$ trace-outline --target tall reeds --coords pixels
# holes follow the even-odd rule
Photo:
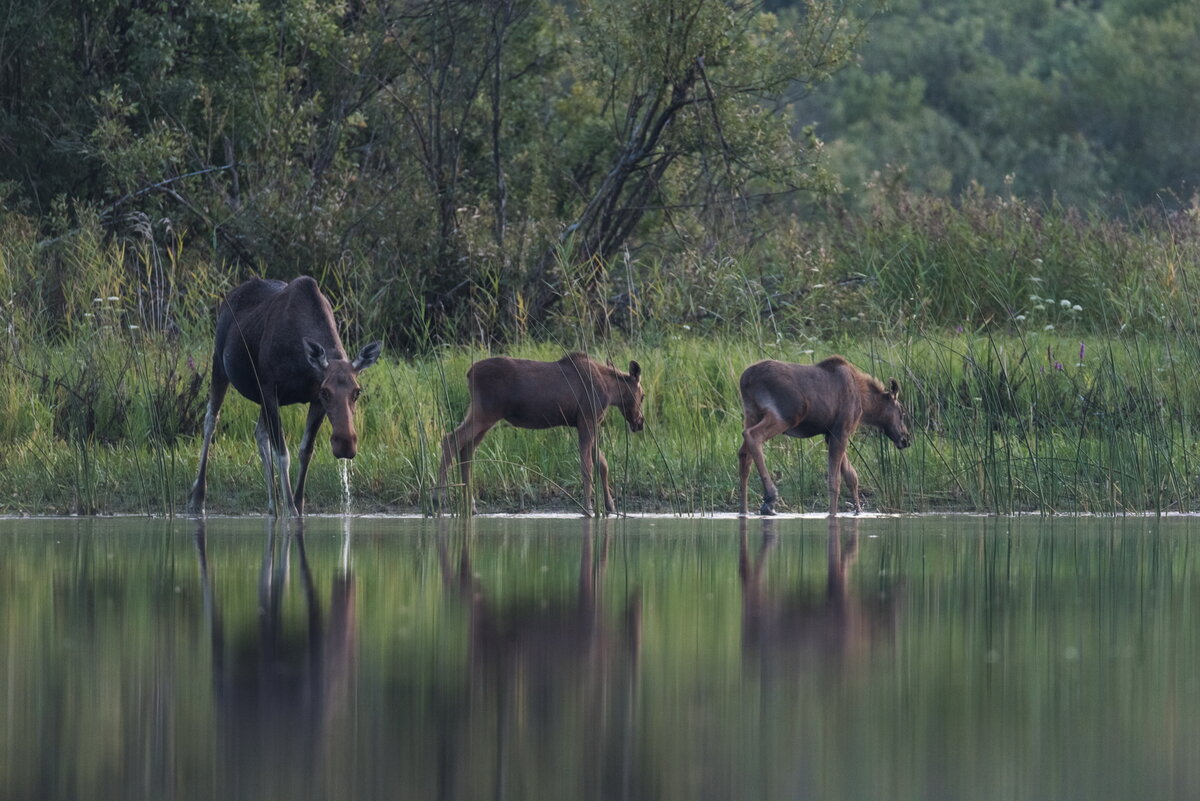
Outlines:
[[[851,442],[870,508],[901,511],[1098,512],[1194,510],[1200,503],[1196,414],[1200,407],[1200,334],[1194,302],[1200,241],[1195,217],[1117,222],[970,195],[956,204],[924,198],[896,197],[861,219],[782,230],[740,259],[697,251],[562,271],[565,295],[547,319],[530,321],[497,272],[472,290],[481,307],[459,343],[437,344],[415,308],[405,336],[424,330],[425,346],[408,354],[392,352],[366,377],[360,411],[363,442],[354,473],[356,501],[361,509],[428,511],[442,436],[460,420],[467,403],[465,371],[473,360],[498,352],[546,360],[576,348],[623,366],[634,357],[644,368],[646,431],[633,436],[613,414],[601,433],[620,507],[686,513],[734,509],[741,412],[736,380],[744,366],[765,357],[808,363],[838,352],[879,378],[897,377],[912,418],[915,446],[898,453],[883,438],[862,432]],[[205,396],[215,302],[238,280],[228,270],[194,261],[175,239],[151,230],[138,242],[107,241],[86,221],[58,237],[42,241],[12,218],[0,217],[0,457],[4,462],[0,510],[40,512],[140,511],[167,515],[177,509],[192,478]],[[499,429],[489,435],[476,457],[475,494],[482,509],[570,508],[579,495],[578,446],[569,432]],[[263,491],[253,436],[257,406],[232,397],[223,411],[211,479],[213,511],[259,511]],[[768,444],[786,509],[823,509],[825,455],[819,443],[781,439]],[[349,328],[377,323],[378,290],[357,285],[353,265],[341,265],[327,277],[345,293],[335,299]],[[323,441],[310,474],[310,509],[337,509],[342,492]],[[294,441],[302,425],[303,410],[288,407],[283,420]]]

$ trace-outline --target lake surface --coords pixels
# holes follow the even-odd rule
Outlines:
[[[643,519],[604,521],[540,518],[453,520],[316,517],[299,529],[252,518],[163,521],[138,519],[0,520],[0,797],[7,799],[755,799],[1200,799],[1200,520],[1187,518],[921,518]]]

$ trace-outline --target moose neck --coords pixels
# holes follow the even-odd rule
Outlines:
[[[868,425],[879,426],[885,402],[883,387],[873,377],[860,373],[855,376],[858,387],[858,392],[863,412],[862,421]]]

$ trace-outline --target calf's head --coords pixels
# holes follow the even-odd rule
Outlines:
[[[331,450],[336,458],[354,459],[357,451],[357,435],[354,425],[354,408],[361,391],[357,378],[358,373],[375,363],[381,352],[381,342],[375,341],[365,346],[352,362],[338,358],[330,359],[322,345],[306,338],[303,342],[306,356],[310,364],[321,373],[322,377],[318,398],[332,427],[330,440]]]
[[[620,376],[622,383],[621,397],[618,405],[632,432],[642,431],[644,425],[642,407],[644,392],[640,384],[641,367],[637,361],[630,361],[629,374]]]
[[[906,413],[899,401],[900,386],[897,380],[893,378],[889,380],[888,389],[883,392],[874,424],[883,431],[885,435],[889,437],[898,449],[907,448],[911,443],[910,434],[905,421]]]

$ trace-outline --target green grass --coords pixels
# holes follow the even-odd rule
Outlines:
[[[464,318],[437,322],[409,287],[407,318],[377,319],[396,287],[371,288],[367,266],[348,263],[317,277],[329,289],[350,350],[377,336],[410,343],[364,374],[360,453],[352,468],[358,510],[426,511],[438,467],[440,438],[462,419],[467,400],[465,372],[472,361],[495,352],[551,360],[572,349],[624,366],[635,357],[644,366],[647,428],[632,436],[614,412],[601,434],[620,508],[687,513],[735,509],[741,420],[736,384],[742,368],[763,357],[810,363],[837,352],[882,379],[900,379],[916,442],[903,453],[867,430],[853,438],[851,454],[873,510],[1097,512],[1195,510],[1200,504],[1196,432],[1200,395],[1200,333],[1192,287],[1200,286],[1200,216],[1163,219],[1150,213],[1121,222],[970,193],[954,202],[902,194],[884,197],[862,217],[801,223],[789,218],[739,256],[709,247],[593,265],[576,279],[564,254],[565,296],[541,319],[530,319],[523,297],[510,294],[493,264],[469,281],[474,304]],[[0,217],[0,512],[179,512],[193,478],[205,401],[215,302],[239,279],[179,246],[126,246],[107,239],[96,220],[49,241],[14,216]],[[475,489],[481,510],[576,509],[581,495],[577,446],[571,431],[520,431],[501,426],[488,435],[476,457]],[[258,407],[231,393],[224,409],[211,467],[209,510],[255,513],[265,507],[263,481],[252,434]],[[778,475],[784,510],[825,509],[823,443],[780,439],[767,444],[767,465]],[[322,442],[307,487],[308,510],[335,511],[343,506],[339,472]],[[303,411],[294,407],[284,416],[292,449],[297,449]]]
[[[601,435],[620,509],[688,513],[735,510],[741,422],[737,380],[743,367],[762,357],[809,363],[837,351],[880,378],[897,377],[912,418],[914,446],[900,453],[870,428],[856,433],[850,450],[871,509],[883,511],[1070,512],[1187,511],[1200,507],[1196,410],[1200,408],[1200,370],[1193,352],[1175,340],[1131,335],[1084,339],[1041,330],[1007,335],[959,333],[910,337],[898,342],[867,339],[832,345],[770,345],[724,338],[665,337],[655,345],[610,344],[592,353],[622,365],[635,357],[644,367],[646,429],[633,435],[612,410]],[[205,386],[194,394],[188,364],[205,364],[206,342],[148,347],[122,371],[123,356],[59,349],[40,351],[37,362],[63,371],[69,393],[52,381],[9,371],[0,396],[5,474],[0,510],[7,513],[179,513],[194,475]],[[361,448],[351,472],[356,511],[426,511],[437,471],[440,438],[460,420],[467,403],[465,369],[483,350],[448,347],[413,362],[386,357],[363,376],[364,394],[359,413]],[[526,431],[502,425],[490,432],[477,454],[473,480],[481,512],[576,508],[581,493],[576,439],[570,430]],[[253,437],[257,406],[231,392],[225,404],[209,473],[209,512],[257,513],[265,506],[265,490]],[[784,510],[824,511],[824,443],[780,437],[766,446],[767,464],[778,477]],[[322,439],[309,477],[308,510],[339,511],[342,503],[339,470]],[[562,353],[560,345],[532,344],[512,349],[513,355],[552,360]],[[293,453],[304,421],[301,407],[289,407],[284,417]],[[119,420],[98,433],[85,423],[106,416]],[[80,397],[95,400],[96,410],[79,409]],[[752,498],[761,492],[756,476],[751,476]]]

